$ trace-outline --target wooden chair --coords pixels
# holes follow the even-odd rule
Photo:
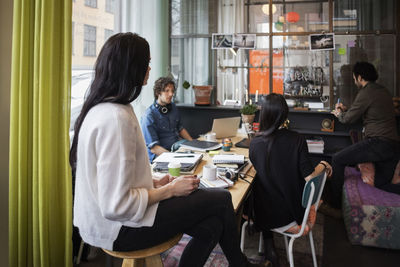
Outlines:
[[[106,253],[112,256],[123,259],[122,267],[140,267],[144,266],[159,267],[163,267],[163,263],[161,259],[160,253],[161,253],[176,245],[180,240],[182,238],[182,234],[179,234],[169,240],[156,246],[145,249],[125,252],[112,251],[103,249]]]

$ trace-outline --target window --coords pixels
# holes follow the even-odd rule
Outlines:
[[[84,25],[84,50],[83,55],[86,56],[95,57],[96,55],[96,26]]]
[[[176,102],[187,103],[193,103],[192,90],[187,90],[183,89],[182,85],[185,80],[189,81],[191,84],[202,85],[212,84],[214,78],[213,71],[213,67],[215,64],[213,55],[210,49],[211,43],[211,33],[216,32],[216,19],[217,1],[209,0],[172,0],[171,3],[171,59],[170,72],[177,82]]]
[[[395,55],[399,54],[396,33],[396,11],[399,7],[394,0],[374,1],[370,0],[252,0],[234,1],[230,0],[206,1],[170,0],[171,16],[170,30],[171,46],[171,73],[181,81],[210,82],[216,86],[217,101],[222,103],[227,99],[237,100],[243,105],[247,91],[254,102],[257,95],[275,92],[300,102],[309,101],[321,108],[331,109],[339,97],[345,104],[351,105],[356,93],[351,76],[352,67],[355,62],[365,60],[374,64],[378,71],[380,79],[376,82],[383,84],[394,95],[398,94],[397,89],[400,77],[396,77],[397,62]],[[256,49],[222,49],[212,50],[210,46],[210,37],[213,33],[235,34],[245,33],[256,34]],[[334,50],[310,50],[310,34],[319,34],[326,44],[334,44]],[[192,103],[189,94],[184,91],[185,97],[177,99],[185,103]],[[333,33],[334,39],[324,38],[325,33]],[[202,69],[197,68],[197,62],[201,62]],[[188,74],[188,70],[192,70],[192,76]]]
[[[105,29],[104,32],[104,42],[108,40],[108,38],[112,36],[114,33],[114,31],[109,29]]]
[[[97,8],[97,0],[85,0],[85,6],[91,7],[93,8]]]
[[[106,0],[105,3],[105,11],[109,13],[113,13],[112,14],[114,13],[115,5],[115,0]]]

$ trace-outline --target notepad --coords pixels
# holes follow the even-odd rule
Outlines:
[[[230,155],[224,154],[222,155],[215,155],[213,158],[213,163],[216,164],[222,163],[227,164],[243,164],[244,162],[244,155],[235,155],[237,154]]]
[[[201,178],[200,181],[200,188],[225,188],[233,186],[234,183],[230,180],[219,176],[216,180],[210,181],[204,178]]]

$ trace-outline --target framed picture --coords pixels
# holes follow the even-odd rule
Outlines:
[[[231,34],[223,34],[213,33],[212,36],[212,49],[223,49],[232,48],[232,43],[233,35]]]
[[[255,49],[256,47],[256,34],[234,34],[233,37],[233,48],[248,49]]]
[[[309,35],[309,38],[310,50],[334,50],[335,48],[334,34],[332,33],[328,33],[326,34],[313,34]]]

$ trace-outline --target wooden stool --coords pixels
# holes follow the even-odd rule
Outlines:
[[[157,267],[163,267],[163,265],[160,254],[161,253],[176,245],[181,239],[183,234],[179,234],[167,241],[156,246],[145,249],[125,252],[110,251],[105,249],[103,249],[106,253],[112,256],[123,259],[122,267],[142,267],[146,262],[146,266]]]

